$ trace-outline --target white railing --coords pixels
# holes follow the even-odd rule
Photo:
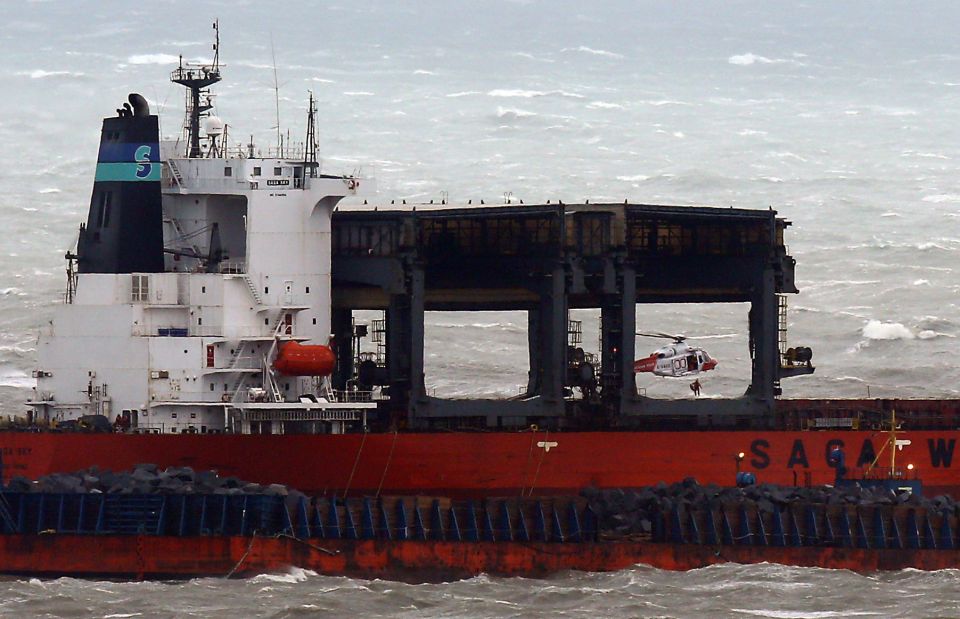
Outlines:
[[[144,337],[154,336],[163,337],[221,337],[240,340],[247,338],[269,337],[273,333],[267,332],[265,328],[254,326],[243,328],[232,327],[225,331],[224,326],[193,326],[189,327],[177,326],[156,326],[150,327],[143,325],[131,325],[131,336]],[[160,329],[179,329],[180,333],[187,331],[182,335],[160,335]]]
[[[219,263],[219,272],[222,274],[246,274],[246,265],[245,261],[223,261]]]

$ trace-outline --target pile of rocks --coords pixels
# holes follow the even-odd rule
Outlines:
[[[824,486],[807,488],[762,484],[741,488],[712,485],[700,486],[694,478],[688,478],[683,481],[668,485],[664,483],[637,490],[587,488],[581,492],[598,518],[600,530],[618,535],[651,534],[655,514],[679,507],[685,510],[736,510],[741,507],[766,513],[774,513],[777,509],[784,510],[794,505],[852,505],[866,507],[889,506],[907,506],[924,509],[942,515],[958,514],[958,503],[949,496],[938,496],[931,499],[908,493],[895,493],[890,490],[862,488],[855,486],[830,487]]]
[[[73,473],[56,473],[42,477],[34,482],[22,477],[13,477],[5,487],[7,492],[62,493],[176,494],[203,494],[232,495],[247,494],[288,496],[301,493],[280,484],[263,485],[241,480],[235,477],[221,477],[214,471],[195,471],[189,467],[169,467],[162,470],[154,464],[137,464],[132,471],[115,472],[95,466]]]

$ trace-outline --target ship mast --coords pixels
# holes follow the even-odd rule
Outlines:
[[[309,91],[308,113],[307,120],[306,141],[304,151],[304,170],[305,176],[313,177],[317,176],[317,145],[315,121],[316,113],[316,103],[312,91]],[[305,189],[306,182],[302,185]]]
[[[198,64],[184,63],[181,54],[179,67],[171,73],[171,81],[184,86],[188,89],[184,127],[187,133],[187,141],[188,145],[187,158],[202,157],[202,151],[200,145],[200,120],[212,107],[212,96],[208,88],[221,80],[219,64],[219,20],[212,22],[216,40],[213,45],[214,56],[212,64]]]

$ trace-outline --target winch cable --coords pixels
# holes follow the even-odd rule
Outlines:
[[[398,438],[398,432],[396,429],[393,434],[393,439],[391,446],[376,493],[375,498],[379,497],[391,462]]]
[[[533,449],[536,442],[536,435],[538,428],[536,424],[532,424],[529,429],[531,433],[531,439],[529,447],[527,460],[522,473],[520,489],[520,495],[521,497],[525,495],[526,484],[526,480],[532,458]]]
[[[547,451],[547,447],[545,445],[540,455],[531,485],[527,494],[528,497],[532,495],[538,479],[539,473]],[[546,444],[549,438],[549,430],[545,430],[545,434],[543,443]]]
[[[359,464],[360,459],[362,452],[368,433],[364,432],[358,449],[353,467],[349,476],[344,490],[343,497],[346,498]]]

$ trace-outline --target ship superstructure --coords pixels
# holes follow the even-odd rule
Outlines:
[[[39,339],[36,398],[30,403],[39,421],[63,423],[98,414],[123,429],[162,433],[241,433],[340,432],[346,424],[362,424],[368,403],[336,403],[322,376],[330,372],[331,214],[339,199],[357,193],[360,178],[321,174],[313,131],[315,110],[311,95],[306,144],[301,148],[258,154],[253,144],[233,152],[226,145],[226,125],[212,115],[209,88],[221,79],[218,54],[211,65],[180,64],[170,79],[188,88],[185,141],[159,141],[158,120],[143,97],[132,95],[115,117],[104,119],[95,181],[87,223],[81,227],[76,253],[69,253],[67,302],[59,307]]]

